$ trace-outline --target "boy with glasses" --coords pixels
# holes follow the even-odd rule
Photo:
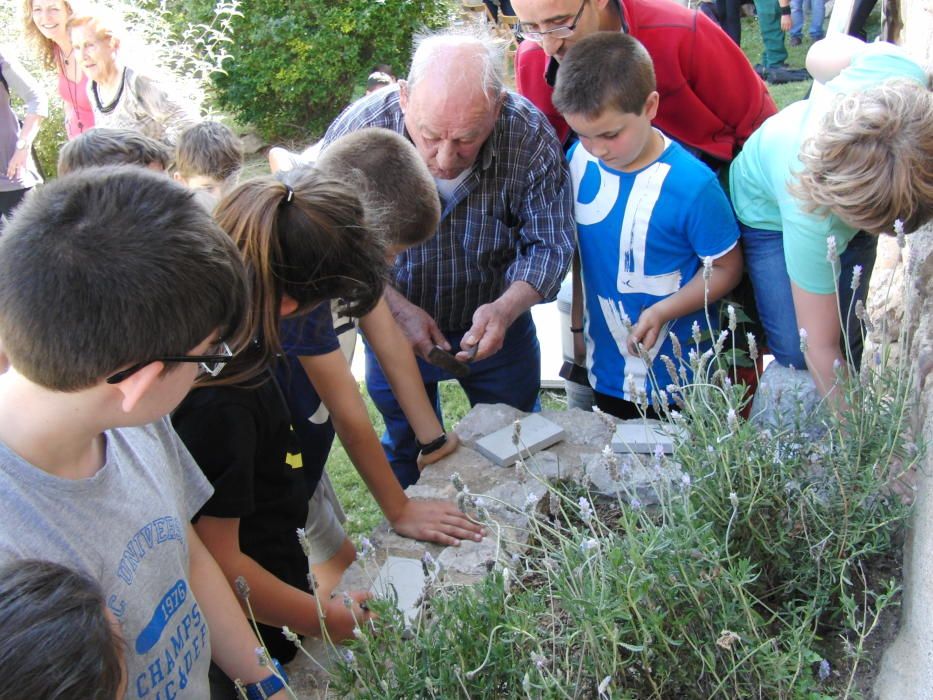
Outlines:
[[[195,382],[199,363],[213,373],[228,353],[217,349],[222,337],[237,349],[247,293],[246,275],[236,248],[186,190],[163,176],[136,167],[83,169],[47,185],[22,205],[0,239],[0,334],[11,367],[0,379],[0,565],[23,558],[42,558],[82,571],[98,582],[126,640],[127,698],[186,698],[197,700],[209,697],[207,670],[211,656],[229,674],[246,682],[251,697],[281,697],[281,681],[255,654],[258,642],[224,577],[188,522],[209,496],[212,489],[165,418]]]

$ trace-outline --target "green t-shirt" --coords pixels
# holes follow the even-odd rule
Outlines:
[[[766,121],[749,139],[729,170],[732,199],[738,219],[747,226],[774,231],[783,231],[784,252],[788,275],[798,287],[812,293],[827,294],[835,292],[835,276],[832,264],[827,260],[827,238],[832,235],[835,239],[840,254],[858,231],[832,215],[814,215],[803,210],[799,201],[788,192],[787,186],[802,166],[799,157],[801,145],[819,126],[822,119],[839,95],[849,94],[872,87],[892,78],[908,78],[926,86],[929,79],[924,69],[897,47],[886,42],[866,45],[840,74],[825,85],[826,89],[808,99],[790,105]]]

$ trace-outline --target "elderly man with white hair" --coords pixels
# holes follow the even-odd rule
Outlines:
[[[389,128],[411,139],[437,182],[443,215],[434,238],[397,256],[387,297],[394,316],[415,349],[425,386],[440,416],[436,382],[455,377],[450,371],[426,361],[436,346],[456,353],[457,360],[469,364],[469,374],[458,378],[472,404],[502,402],[525,411],[537,410],[540,379],[540,353],[530,307],[555,297],[572,257],[574,229],[569,178],[559,143],[547,120],[529,101],[503,88],[502,46],[491,38],[447,33],[417,38],[409,78],[353,104],[336,119],[324,136],[325,145],[351,131],[374,126]],[[374,356],[367,351],[367,388],[387,423],[382,444],[403,487],[415,482],[419,475],[416,458],[443,443],[445,435],[426,445],[418,444]]]

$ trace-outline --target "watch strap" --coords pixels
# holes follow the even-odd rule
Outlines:
[[[287,675],[278,660],[272,658],[272,664],[276,672],[259,682],[245,685],[246,696],[248,700],[265,700],[284,688],[288,680]]]
[[[416,440],[416,444],[421,454],[425,456],[437,451],[447,443],[448,438],[446,432],[443,432],[439,437],[426,444],[423,444]]]

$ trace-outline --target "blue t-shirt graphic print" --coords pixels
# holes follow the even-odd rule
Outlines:
[[[672,381],[660,355],[673,356],[669,333],[673,331],[686,349],[695,319],[705,331],[708,326],[704,309],[667,323],[649,352],[650,366],[627,348],[629,328],[636,323],[643,310],[678,291],[695,276],[707,256],[715,258],[727,253],[737,242],[739,233],[732,209],[712,171],[677,144],[665,139],[665,150],[655,162],[631,174],[607,167],[577,143],[568,154],[574,197],[574,208],[584,287],[585,313],[584,327],[590,382],[596,391],[629,401],[650,400],[654,389],[664,389]],[[710,318],[715,325],[716,308],[710,308]]]

